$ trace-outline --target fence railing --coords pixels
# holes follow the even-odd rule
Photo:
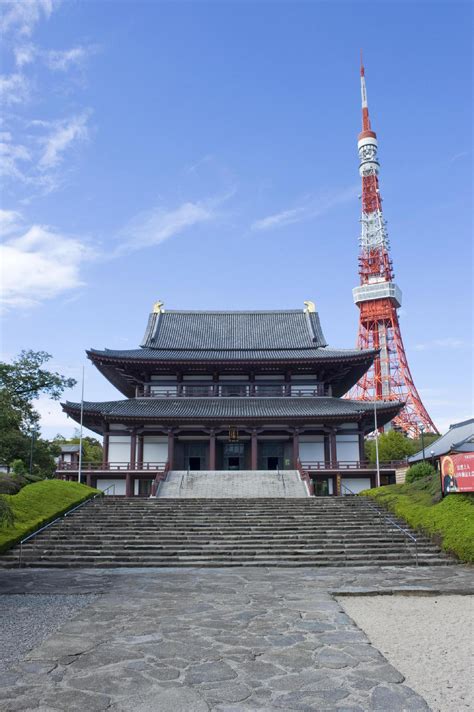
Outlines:
[[[39,534],[48,529],[59,522],[63,525],[66,520],[66,518],[81,508],[98,498],[103,497],[110,489],[115,495],[115,484],[112,484],[104,490],[94,495],[66,512],[45,525],[36,530],[19,542],[19,558],[18,565],[21,569],[23,550],[23,545],[28,541],[34,538]]]
[[[365,469],[376,470],[376,464],[365,460],[327,460],[325,461],[303,461],[301,464],[302,469],[308,472],[312,472],[322,470],[360,470]],[[394,469],[406,465],[406,460],[400,461],[392,461],[380,462],[379,465],[380,469]]]
[[[392,544],[393,542],[393,527],[403,533],[406,543],[409,539],[414,545],[414,551],[415,565],[418,566],[418,551],[417,547],[418,543],[416,537],[410,532],[402,527],[391,517],[374,505],[367,497],[359,495],[342,483],[342,489],[346,495],[348,494],[356,497],[363,502],[365,506],[375,512],[379,516],[380,520],[384,520],[390,527],[387,527],[392,535]],[[407,546],[408,551],[412,553],[408,546]]]
[[[137,389],[137,396],[155,398],[177,398],[184,397],[203,398],[226,397],[267,397],[315,397],[327,395],[329,390],[321,383],[310,383],[306,384],[245,382],[225,383],[194,382],[165,385],[147,385],[142,389]]]
[[[134,463],[126,462],[117,462],[97,463],[83,462],[81,468],[82,472],[101,471],[125,472],[136,471],[150,471],[155,472],[164,470],[166,466],[166,462],[147,462],[139,461]],[[60,462],[57,465],[57,470],[66,472],[71,471],[78,472],[78,463]]]

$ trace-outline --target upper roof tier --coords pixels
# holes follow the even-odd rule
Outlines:
[[[204,372],[209,369],[233,372],[244,369],[250,364],[254,372],[267,372],[271,369],[294,369],[309,373],[324,373],[324,380],[333,387],[333,395],[342,395],[365,373],[372,363],[376,350],[347,350],[327,348],[319,317],[312,302],[305,302],[306,308],[299,310],[232,311],[164,311],[158,302],[149,317],[147,327],[140,348],[124,350],[92,349],[86,353],[99,369],[125,396],[132,397],[136,386],[143,382],[145,374],[186,372],[188,366],[193,373]]]
[[[323,347],[327,345],[322,331],[318,313],[306,310],[287,310],[283,311],[164,311],[151,313],[141,347],[156,349],[187,350],[216,350],[220,351],[300,349]]]

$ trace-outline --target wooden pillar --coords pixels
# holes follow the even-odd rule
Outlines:
[[[257,432],[254,428],[251,433],[251,470],[258,470],[258,451]]]
[[[209,470],[213,471],[216,470],[216,441],[215,430],[211,429],[210,433],[209,448]]]
[[[168,464],[170,470],[174,469],[174,432],[171,428],[168,431]]]
[[[131,430],[130,433],[130,469],[133,470],[135,469],[136,461],[136,451],[137,439],[137,435],[135,430]]]
[[[92,487],[92,476],[90,472],[89,471],[86,475],[86,482],[87,486]]]
[[[326,433],[323,434],[324,456],[324,467],[327,468],[330,462],[330,454],[329,439],[329,435]]]
[[[331,463],[333,467],[336,467],[337,459],[337,455],[336,432],[336,428],[332,428],[329,435],[330,457]]]
[[[105,423],[103,429],[103,450],[102,465],[105,469],[107,467],[109,458],[109,425]]]
[[[366,460],[365,449],[365,443],[364,432],[362,427],[360,424],[359,429],[358,435],[359,443],[359,459],[361,463]]]
[[[299,431],[296,427],[293,432],[293,468],[298,470],[299,462]]]
[[[144,435],[139,433],[138,438],[138,449],[137,460],[141,468],[143,467],[144,451]]]
[[[286,397],[291,396],[291,382],[292,372],[288,370],[285,374],[285,379],[284,394]]]
[[[125,484],[125,496],[128,497],[132,497],[133,495],[133,483],[132,476],[130,472],[129,471],[126,475]]]

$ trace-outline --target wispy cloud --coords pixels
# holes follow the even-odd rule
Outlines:
[[[26,231],[8,238],[0,246],[1,278],[1,302],[4,308],[25,308],[35,306],[44,301],[58,296],[83,284],[80,275],[80,267],[84,261],[93,257],[94,253],[82,240],[59,233],[46,226],[32,225]],[[4,217],[7,223],[20,220],[22,216],[12,211],[4,211]]]
[[[215,216],[214,208],[210,203],[202,202],[185,202],[175,208],[169,210],[161,206],[139,214],[124,227],[119,233],[119,238],[123,243],[117,248],[117,255],[156,245],[180,233],[193,226],[213,220]]]
[[[72,67],[78,67],[82,66],[92,53],[96,51],[95,47],[78,46],[73,48],[65,50],[52,50],[43,54],[45,62],[51,70],[64,72],[69,70]]]
[[[8,75],[0,75],[0,101],[7,106],[23,103],[29,99],[30,93],[30,82],[22,73],[15,73]]]
[[[0,237],[8,235],[17,230],[23,223],[23,219],[20,213],[12,210],[0,209]]]
[[[422,351],[439,348],[456,349],[460,349],[466,346],[467,342],[464,340],[456,337],[447,337],[440,339],[435,339],[427,342],[415,344],[414,349],[418,351]]]
[[[48,135],[40,140],[44,147],[39,163],[41,169],[49,169],[57,166],[63,159],[63,153],[78,141],[83,141],[87,139],[89,135],[87,124],[91,111],[87,110],[78,115],[70,117],[64,120],[53,122],[52,129]]]
[[[307,196],[301,200],[300,204],[295,206],[264,217],[252,222],[251,229],[257,231],[264,231],[282,227],[293,224],[314,219],[326,213],[337,205],[351,200],[356,196],[359,189],[358,185],[340,191],[327,194]]]
[[[15,34],[25,37],[29,37],[40,20],[49,18],[54,9],[59,6],[61,0],[3,0],[2,5],[2,12],[0,18],[0,31],[4,36],[8,33]]]

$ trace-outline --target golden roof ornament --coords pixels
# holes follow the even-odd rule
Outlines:
[[[158,314],[163,312],[164,310],[161,308],[164,307],[164,302],[158,300],[158,301],[154,303],[152,311],[152,313]]]
[[[314,302],[312,301],[304,301],[305,309],[306,312],[311,313],[315,313],[316,311],[316,306]]]

